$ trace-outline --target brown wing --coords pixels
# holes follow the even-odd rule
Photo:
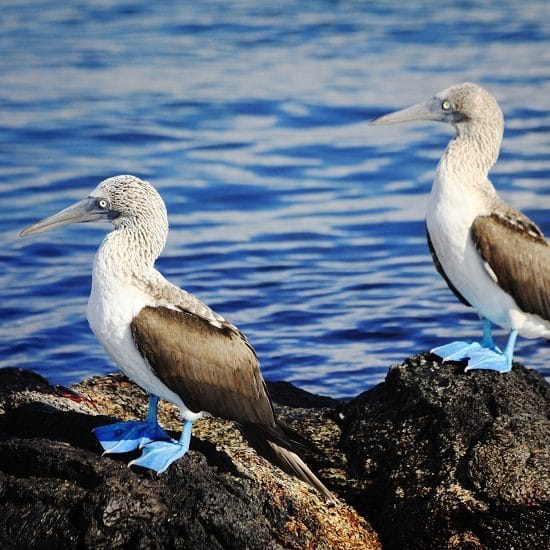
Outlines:
[[[180,396],[187,407],[193,411],[206,411],[216,416],[242,423],[255,423],[271,426],[275,426],[275,418],[255,352],[237,329],[228,323],[216,325],[193,313],[162,307],[144,307],[132,321],[131,330],[136,345],[158,377],[171,389]]]
[[[223,418],[237,421],[244,436],[260,454],[284,470],[297,476],[310,484],[330,499],[334,500],[332,494],[294,451],[295,439],[289,430],[276,421],[274,413],[255,353],[242,333],[219,317],[214,318],[215,323],[189,311],[172,309],[165,307],[144,307],[132,321],[131,328],[135,343],[155,373],[166,385],[180,396],[187,407],[196,412],[204,410]]]
[[[472,226],[471,235],[477,249],[494,274],[500,287],[512,296],[520,308],[525,312],[539,315],[546,320],[550,320],[550,246],[537,226],[521,213],[508,207],[504,207],[492,215],[476,217]]]

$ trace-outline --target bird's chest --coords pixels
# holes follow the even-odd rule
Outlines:
[[[488,277],[483,267],[483,264],[471,238],[471,228],[474,221],[477,216],[486,214],[487,207],[482,194],[475,189],[469,189],[467,185],[461,185],[456,181],[451,183],[443,178],[436,181],[432,190],[429,201],[426,219],[427,228],[437,257],[444,271],[453,284],[462,295],[472,303],[475,299],[476,286],[471,283]]]
[[[105,266],[100,261],[96,261],[93,272],[91,293],[89,299],[87,309],[87,316],[90,327],[105,349],[119,365],[125,362],[124,357],[135,350],[131,334],[130,323],[143,307],[149,304],[147,297],[141,290],[117,273],[114,273]]]
[[[456,258],[463,255],[470,237],[470,229],[474,220],[480,213],[482,207],[475,198],[454,188],[444,189],[435,185],[431,193],[427,211],[426,221],[430,235],[439,256],[439,251],[444,256],[448,254]]]
[[[478,189],[456,179],[450,181],[440,178],[434,184],[430,198],[426,221],[429,234],[437,257],[445,274],[456,290],[484,317],[501,326],[506,327],[510,325],[509,312],[512,305],[510,297],[496,285],[484,266],[482,259],[472,240],[471,229],[474,220],[479,216],[488,215],[490,206],[487,195]]]
[[[180,397],[162,383],[152,370],[137,348],[132,333],[131,324],[136,315],[145,307],[155,305],[152,298],[136,284],[132,284],[131,278],[121,275],[121,271],[111,269],[112,264],[99,253],[95,260],[92,278],[92,288],[87,308],[87,316],[90,327],[102,345],[121,371],[149,393],[177,404],[183,412],[187,410]]]
[[[92,289],[88,303],[87,312],[88,321],[93,331],[102,341],[107,337],[116,337],[123,333],[130,324],[133,318],[146,303],[140,293],[125,285],[112,280],[108,285],[101,282],[93,281]]]

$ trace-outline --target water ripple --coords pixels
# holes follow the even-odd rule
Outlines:
[[[506,200],[525,211],[550,235],[548,136],[550,132],[550,34],[544,2],[490,1],[482,4],[430,3],[295,2],[210,1],[164,9],[161,3],[112,1],[100,2],[4,1],[0,31],[0,193],[4,210],[0,228],[2,239],[0,366],[30,367],[63,384],[113,368],[88,329],[84,316],[93,255],[107,227],[73,227],[19,241],[20,228],[86,195],[101,179],[119,173],[132,173],[152,181],[166,200],[172,231],[158,267],[173,281],[193,292],[242,328],[258,351],[267,378],[288,379],[311,391],[337,396],[354,395],[382,379],[389,365],[450,338],[475,336],[480,330],[474,314],[457,302],[433,269],[425,241],[423,218],[435,166],[452,132],[443,126],[417,125],[381,129],[368,126],[369,120],[389,110],[412,104],[457,81],[476,80],[496,93],[508,122],[501,157],[492,178]],[[549,375],[547,343],[520,340],[517,358]]]

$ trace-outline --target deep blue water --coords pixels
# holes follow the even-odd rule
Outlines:
[[[169,243],[157,266],[172,280],[200,297],[245,332],[259,353],[265,378],[289,380],[311,391],[336,396],[354,395],[383,379],[389,365],[455,337],[474,337],[481,332],[475,314],[458,303],[432,266],[424,236],[423,215],[435,167],[453,130],[440,125],[422,124],[381,128],[367,125],[378,114],[413,104],[458,81],[473,80],[492,90],[504,110],[507,126],[501,157],[491,177],[504,199],[525,212],[550,235],[550,23],[547,2],[499,0],[481,2],[223,1],[184,2],[4,0],[0,18],[0,191],[1,202],[0,365],[33,368],[58,383],[70,383],[91,375],[114,370],[86,325],[85,312],[93,255],[108,226],[72,226],[27,239],[16,238],[21,228],[86,195],[102,178],[122,173],[132,173],[153,182],[167,202],[171,225]],[[550,374],[548,342],[521,339],[515,356],[526,364]]]

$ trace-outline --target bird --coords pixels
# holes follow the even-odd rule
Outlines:
[[[155,267],[155,263],[164,248],[168,233],[168,218],[164,200],[151,184],[132,175],[119,175],[104,180],[84,199],[24,229],[19,235],[27,236],[72,223],[107,221],[114,226],[104,239],[94,258],[91,289],[86,312],[90,328],[119,369],[150,395],[146,420],[120,422],[95,428],[94,434],[106,453],[122,453],[142,449],[141,455],[129,463],[161,473],[188,451],[193,422],[207,414],[235,421],[245,438],[257,452],[282,469],[309,483],[328,499],[333,500],[333,495],[297,454],[305,440],[276,418],[255,350],[241,331],[197,298],[169,281]],[[183,423],[179,441],[171,439],[157,422],[157,410],[159,398],[174,403],[180,408]]]
[[[487,175],[499,156],[504,129],[503,113],[494,96],[478,84],[467,82],[448,87],[428,100],[374,119],[370,125],[386,125],[411,121],[433,121],[451,124],[456,131],[438,164],[427,207],[426,230],[428,244],[435,267],[455,295],[464,305],[473,307],[482,321],[483,331],[480,341],[455,341],[436,347],[430,351],[446,361],[468,361],[466,370],[487,369],[503,373],[511,371],[514,351],[518,335],[527,338],[550,338],[550,245],[540,228],[524,214],[510,206],[501,199]],[[495,344],[492,333],[493,324],[510,333],[503,350]]]

